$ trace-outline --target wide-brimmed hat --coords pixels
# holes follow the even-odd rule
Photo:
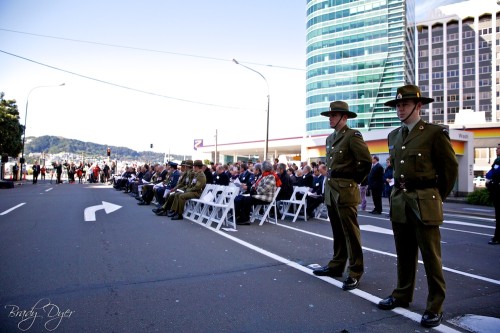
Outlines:
[[[182,165],[184,166],[193,167],[193,161],[191,160],[185,160],[187,161],[183,161],[181,165],[182,167]]]
[[[406,85],[397,89],[396,98],[393,100],[388,101],[383,104],[386,106],[395,107],[399,103],[406,100],[413,100],[417,103],[420,102],[424,105],[434,102],[434,98],[424,97],[421,96],[421,92],[419,87],[414,85]]]
[[[193,164],[194,166],[201,167],[204,165],[202,161],[200,160],[195,160]]]
[[[337,112],[339,112],[347,114],[348,118],[356,118],[357,114],[351,111],[349,111],[348,103],[341,101],[330,102],[330,109],[329,111],[321,112],[322,117],[323,116],[330,117],[332,113]]]

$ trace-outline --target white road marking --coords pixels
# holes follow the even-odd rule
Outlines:
[[[461,275],[480,280],[494,284],[500,285],[500,280],[496,280],[489,278],[464,272],[449,268],[443,266],[443,270],[455,273]],[[302,230],[297,228],[281,224],[278,224],[278,226],[290,229],[296,231],[304,233],[333,241],[333,238],[314,233],[307,231]],[[367,251],[376,253],[393,257],[396,257],[396,254],[391,253],[369,248],[363,246],[362,249]],[[418,262],[423,265],[423,262],[419,260]]]
[[[5,215],[14,210],[26,204],[27,203],[22,203],[20,204],[19,204],[1,213],[0,214],[1,215]]]
[[[285,264],[302,272],[322,280],[339,288],[342,288],[342,282],[336,280],[328,277],[315,276],[310,269],[266,250],[221,231],[210,228],[213,231],[224,237],[225,237],[239,244],[277,261]],[[390,311],[392,311],[416,322],[420,324],[421,315],[406,309],[396,308]],[[349,290],[350,293],[376,304],[382,299],[359,289]],[[443,324],[433,329],[444,333],[459,333],[461,332]],[[278,224],[279,227],[284,225]]]
[[[478,224],[465,222],[450,220],[445,220],[444,223],[447,224],[454,224],[459,225],[476,227],[481,228],[495,229],[495,226],[490,226]]]
[[[52,190],[54,188],[49,188],[44,191],[47,192],[48,192]]]
[[[473,211],[486,212],[492,213],[492,210],[487,209],[471,208],[463,208],[463,210]]]

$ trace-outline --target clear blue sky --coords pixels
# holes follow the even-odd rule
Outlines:
[[[0,89],[7,99],[16,99],[23,124],[27,98],[30,90],[26,136],[55,135],[85,141],[145,150],[153,143],[155,152],[192,153],[193,139],[204,139],[206,144],[213,144],[217,128],[219,144],[264,139],[267,101],[267,83],[255,73],[232,62],[233,58],[258,71],[266,78],[271,98],[270,117],[270,139],[303,135],[305,115],[305,43],[306,1],[274,0],[233,1],[220,0],[187,2],[166,0],[125,1],[3,0],[0,5],[0,50],[56,68],[111,83],[107,84],[48,67],[0,52]],[[456,0],[416,1],[418,17],[435,6],[460,1]],[[38,86],[62,84],[66,86],[31,89]],[[127,48],[102,45],[98,43],[132,47]],[[70,39],[66,40],[39,36],[33,34]],[[118,87],[111,84],[139,90],[145,93]],[[90,41],[94,43],[83,43],[70,40]]]

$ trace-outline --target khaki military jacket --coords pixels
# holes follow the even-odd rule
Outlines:
[[[448,130],[441,126],[427,123],[421,120],[417,123],[404,141],[402,135],[402,126],[389,133],[388,138],[388,144],[391,162],[394,169],[394,178],[396,182],[391,194],[391,221],[405,223],[406,219],[405,209],[410,207],[424,224],[433,225],[440,225],[443,221],[442,201],[449,195],[453,188],[458,174],[458,163],[449,138]]]
[[[178,189],[184,191],[188,186],[192,180],[193,175],[194,171],[192,170],[185,170],[187,171],[183,172],[179,179],[177,184],[172,190],[172,192],[174,192]]]
[[[358,185],[366,178],[369,173],[371,166],[371,156],[368,148],[360,132],[349,128],[348,126],[344,126],[337,134],[333,133],[328,136],[326,140],[326,163],[328,170],[328,176],[325,188],[325,203],[328,205],[349,206],[358,205],[360,201],[360,197]]]
[[[203,191],[206,185],[206,177],[203,171],[193,171],[193,176],[190,183],[185,190],[185,192],[196,193],[199,197]]]

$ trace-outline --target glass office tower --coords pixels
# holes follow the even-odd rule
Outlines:
[[[415,19],[414,0],[307,0],[307,23],[306,38],[307,42],[306,119],[306,135],[312,135],[330,133],[329,120],[319,114],[329,109],[329,103],[338,100],[346,101],[352,111],[358,114],[357,118],[349,121],[349,126],[364,131],[392,127],[401,125],[393,108],[384,107],[383,103],[395,97],[397,87],[415,82]]]

